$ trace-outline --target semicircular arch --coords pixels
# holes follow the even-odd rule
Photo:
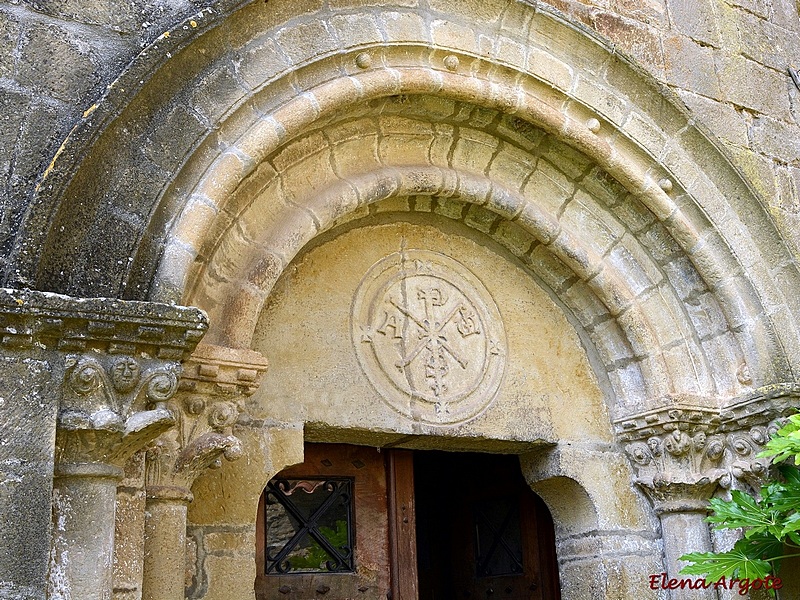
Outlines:
[[[655,367],[657,381],[663,372],[668,380],[655,394],[737,392],[731,376],[743,358],[750,364],[754,386],[791,379],[799,344],[791,308],[794,296],[786,286],[798,276],[762,204],[721,151],[662,90],[604,46],[556,15],[520,3],[499,0],[485,4],[486,20],[481,37],[456,34],[469,15],[454,14],[434,27],[421,28],[419,10],[389,6],[363,17],[363,27],[350,27],[334,13],[296,11],[287,5],[267,16],[252,4],[231,15],[224,24],[190,44],[162,67],[95,142],[66,190],[52,202],[49,235],[33,253],[36,285],[84,295],[121,295],[173,301],[184,297],[207,232],[225,229],[226,203],[265,163],[265,158],[358,106],[392,97],[411,99],[429,94],[516,119],[521,129],[538,128],[607,174],[654,219],[665,245],[679,248],[680,277],[697,276],[701,291],[691,301],[711,302],[697,310],[722,309],[727,354],[716,374],[676,380],[677,367]],[[619,269],[611,249],[592,254],[601,236],[586,230],[560,228],[559,216],[545,212],[528,232],[589,285],[624,332],[630,345],[661,357],[673,348],[656,334],[664,301],[630,307],[640,283],[636,278],[646,261],[633,261],[637,268]],[[677,332],[701,345],[711,339],[686,314],[689,309],[677,283],[671,282],[667,310],[690,329]],[[93,252],[89,239],[108,228],[118,232],[121,242],[109,255]],[[509,216],[506,198],[495,200],[497,214],[518,222],[526,206],[518,202]],[[633,242],[621,246],[632,256],[650,229],[624,231]],[[172,148],[165,120],[173,127],[197,131]],[[681,347],[673,353],[675,362],[702,355]],[[238,277],[248,280],[253,265],[246,260]],[[408,192],[442,195],[442,190],[421,190],[418,182]],[[547,225],[558,222],[554,239],[547,238]],[[108,274],[101,284],[91,273],[97,269]],[[512,203],[519,200],[518,190],[507,190]],[[171,96],[188,100],[186,105],[165,100]],[[132,182],[143,187],[125,196]],[[618,263],[631,260],[621,251]],[[657,341],[639,342],[654,334]],[[388,137],[403,138],[402,130]]]

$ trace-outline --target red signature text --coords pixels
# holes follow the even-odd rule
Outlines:
[[[724,576],[715,581],[710,581],[703,578],[669,578],[667,573],[649,575],[649,588],[654,590],[692,589],[706,589],[711,588],[716,589],[737,590],[740,595],[746,595],[749,591],[758,589],[771,590],[781,589],[783,584],[780,578],[769,576],[763,579],[750,579],[728,578]]]

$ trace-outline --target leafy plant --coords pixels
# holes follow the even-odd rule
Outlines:
[[[727,552],[692,553],[681,556],[680,559],[692,563],[682,569],[681,573],[691,575],[704,575],[713,581],[723,577],[743,579],[764,579],[776,573],[782,559],[800,555],[800,474],[800,470],[795,466],[784,464],[777,467],[783,480],[771,482],[761,488],[760,500],[747,493],[735,490],[731,492],[731,500],[710,499],[712,513],[706,520],[717,525],[716,529],[744,529],[744,537]],[[786,424],[768,441],[759,457],[773,457],[773,462],[778,463],[792,458],[795,465],[800,465],[800,414],[791,416]]]

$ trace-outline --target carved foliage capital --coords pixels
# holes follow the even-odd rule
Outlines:
[[[722,420],[706,409],[682,411],[675,408],[632,418],[618,436],[625,444],[625,450],[637,474],[637,484],[647,491],[656,504],[665,501],[655,490],[665,490],[673,483],[671,495],[681,491],[689,503],[692,496],[687,486],[694,485],[710,497],[717,485],[728,488],[738,482],[758,491],[769,471],[770,459],[757,457],[763,446],[780,425],[777,420],[754,426],[751,420],[740,423]]]
[[[267,367],[267,362],[261,354],[250,350],[226,348],[201,343],[191,358],[185,365],[178,392],[170,405],[177,421],[177,427],[163,435],[148,448],[146,467],[146,481],[149,497],[173,497],[176,490],[184,489],[186,498],[194,479],[207,469],[221,466],[222,459],[235,460],[242,454],[241,442],[234,434],[234,429],[241,413],[245,410],[244,400],[255,392]]]
[[[57,461],[65,470],[69,464],[104,463],[121,466],[130,456],[174,424],[174,418],[166,406],[177,390],[180,371],[178,362],[125,354],[93,353],[66,355],[57,433]]]

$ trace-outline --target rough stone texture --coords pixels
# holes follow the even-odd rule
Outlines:
[[[190,597],[246,597],[252,589],[252,528],[259,487],[283,465],[297,462],[303,438],[388,445],[411,432],[416,447],[522,452],[547,440],[558,450],[534,452],[525,474],[555,512],[565,599],[640,597],[638,584],[682,549],[669,542],[694,543],[702,529],[695,518],[657,538],[658,525],[631,480],[653,484],[653,474],[675,475],[670,464],[631,450],[632,474],[611,434],[634,446],[656,414],[664,416],[677,446],[715,447],[707,432],[679,412],[702,406],[700,421],[719,419],[722,436],[755,431],[790,408],[799,361],[797,256],[800,243],[799,93],[787,72],[800,50],[798,7],[790,0],[553,0],[534,3],[494,0],[260,2],[165,0],[17,0],[0,3],[0,279],[68,293],[193,302],[211,311],[214,343],[249,349],[253,340],[275,356],[273,379],[250,403],[256,418],[244,417],[224,435],[241,435],[247,458],[198,478],[190,511]],[[492,407],[447,435],[378,404],[352,353],[347,311],[364,268],[348,273],[340,264],[369,264],[400,246],[396,238],[369,237],[373,229],[398,227],[398,212],[414,215],[407,237],[468,262],[498,299],[514,354]],[[38,319],[30,334],[7,330],[1,359],[2,381],[26,380],[26,388],[0,394],[11,423],[34,419],[39,450],[28,478],[13,457],[3,462],[4,485],[34,502],[1,507],[3,527],[16,528],[15,510],[33,510],[28,548],[0,561],[19,578],[8,597],[39,597],[56,420],[54,403],[37,403],[38,385],[49,394],[64,373],[46,319]],[[142,563],[139,545],[118,544],[117,597],[136,599]],[[118,532],[141,532],[141,485],[128,482],[120,493]],[[132,329],[101,319],[97,331],[120,327],[132,346],[183,357],[186,339],[155,349]],[[29,451],[20,425],[2,434],[13,452]],[[348,244],[326,233],[341,225],[352,228]],[[736,476],[755,486],[756,462]],[[727,469],[736,449],[726,445],[718,459]],[[742,407],[767,404],[776,410],[758,416]],[[68,346],[82,352],[80,332],[69,331]],[[104,313],[107,302],[85,303],[87,313]],[[735,428],[724,414],[729,408],[743,419]],[[424,223],[440,228],[428,236],[418,233]],[[293,257],[318,236],[315,249]]]
[[[142,48],[186,18],[213,4],[223,12],[236,2],[210,2],[183,0],[129,1],[123,2],[70,0],[66,2],[17,0],[0,2],[0,103],[10,109],[3,109],[4,132],[10,139],[0,142],[0,171],[3,175],[0,187],[0,205],[4,210],[0,235],[1,268],[5,271],[14,236],[20,224],[26,207],[35,191],[35,185],[72,128],[92,112],[111,84]],[[32,110],[25,110],[25,104],[32,104]]]
[[[0,409],[3,421],[0,469],[0,526],[7,550],[0,555],[0,579],[3,583],[2,594],[7,598],[44,599],[45,579],[50,542],[50,510],[57,404],[49,400],[58,389],[59,369],[47,363],[48,356],[30,357],[23,353],[6,351],[0,365],[2,386]]]
[[[76,428],[78,411],[86,407],[83,401],[73,402],[65,378],[75,383],[75,359],[70,361],[66,353],[87,350],[96,356],[115,351],[139,352],[141,358],[160,356],[178,359],[191,350],[205,331],[205,319],[200,311],[142,303],[129,303],[104,299],[87,300],[37,292],[2,289],[0,293],[0,325],[2,329],[3,371],[0,409],[6,412],[2,446],[3,484],[7,491],[2,495],[3,535],[10,543],[0,562],[0,578],[10,586],[9,597],[43,598],[50,541],[50,506],[57,445],[61,461],[67,461],[68,450],[56,436],[58,418],[62,420],[59,430]],[[114,525],[114,483],[109,489],[101,487],[74,501],[91,503],[94,496],[103,506],[103,513],[113,516],[104,529],[96,514],[74,511],[64,489],[53,496],[64,519],[55,521],[60,529],[70,522],[79,524],[78,529],[86,528],[84,542],[106,553],[109,581],[97,582],[94,588],[111,587],[110,572]],[[50,579],[53,589],[60,590],[69,583],[67,573],[55,572]],[[88,489],[76,476],[64,483],[66,489]],[[71,541],[64,539],[66,545],[55,552],[68,551]],[[65,422],[62,410],[70,413]],[[102,405],[94,410],[104,412]]]

